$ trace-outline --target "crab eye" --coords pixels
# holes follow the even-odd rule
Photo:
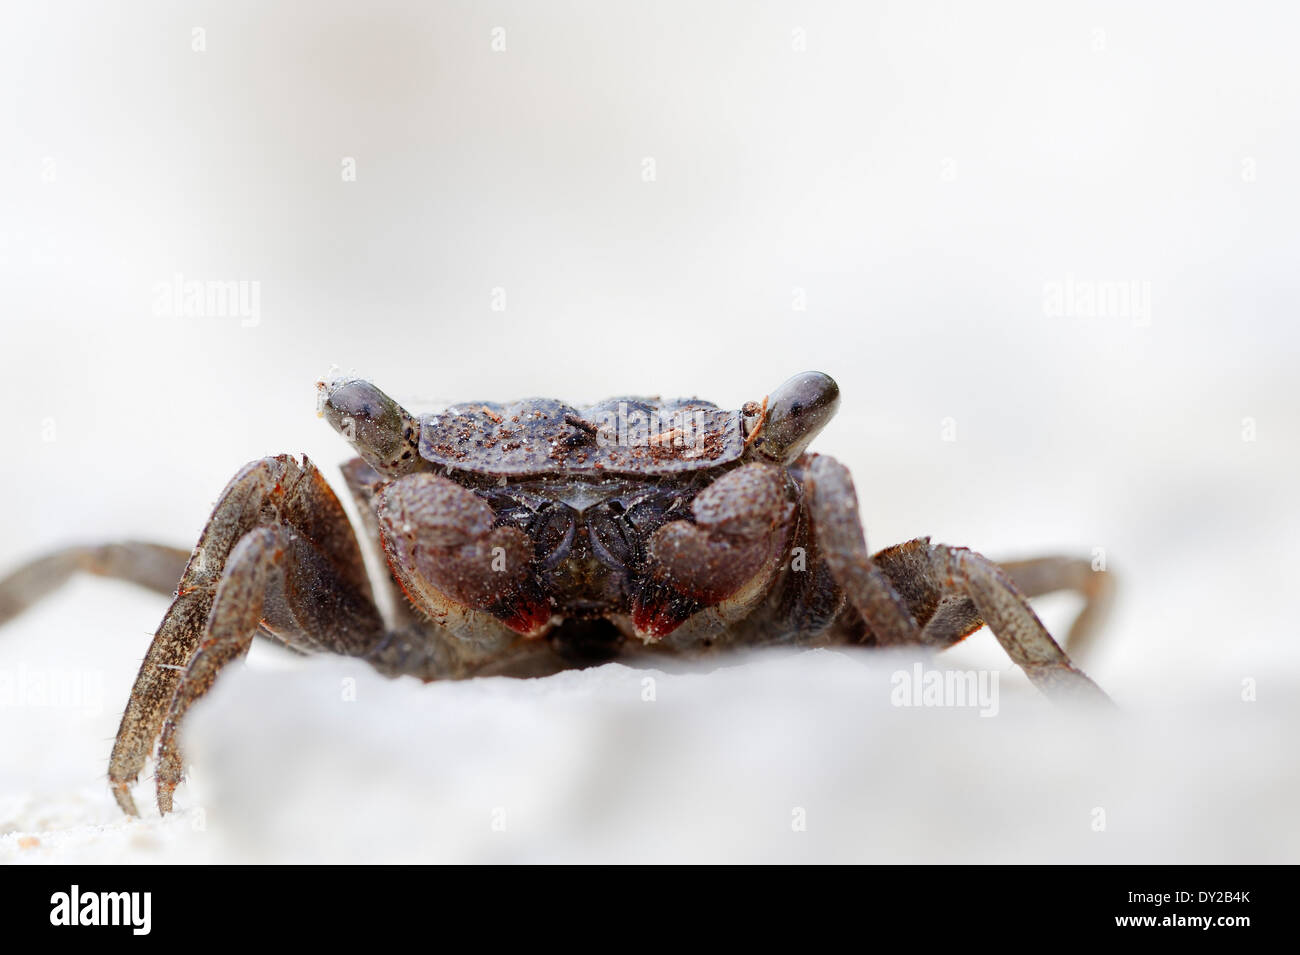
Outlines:
[[[400,405],[369,382],[358,379],[318,383],[321,415],[350,442],[365,461],[377,470],[389,476],[403,475],[417,469],[420,463],[418,452],[419,425]]]
[[[790,463],[800,456],[812,440],[832,418],[839,405],[839,390],[835,380],[820,372],[805,372],[788,379],[770,396],[761,428],[754,441],[754,448],[767,458],[784,463]]]

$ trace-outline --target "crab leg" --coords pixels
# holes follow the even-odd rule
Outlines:
[[[240,470],[223,492],[182,575],[175,599],[164,616],[138,674],[115,741],[109,767],[109,780],[119,805],[127,814],[137,814],[130,791],[167,717],[180,674],[215,623],[226,620],[230,610],[214,606],[230,557],[246,534],[259,527],[290,527],[312,544],[345,594],[368,616],[378,619],[357,541],[338,500],[313,464],[304,457],[301,466],[288,455],[259,459]],[[272,635],[300,649],[313,649],[323,641],[296,638],[291,632]],[[353,652],[365,652],[360,645]]]
[[[0,581],[0,626],[15,617],[62,585],[76,573],[82,572],[133,583],[167,596],[173,596],[191,552],[168,546],[136,541],[97,545],[69,547],[42,556],[18,568]]]
[[[1084,674],[1074,666],[1068,655],[1053,639],[1009,576],[994,562],[968,549],[933,545],[932,554],[936,576],[945,575],[969,595],[982,619],[986,622],[1009,656],[1026,674],[1034,685],[1050,697],[1076,692],[1105,698],[1105,694]]]
[[[162,725],[156,774],[157,800],[161,813],[172,810],[172,794],[184,774],[176,730],[189,707],[209,690],[221,669],[245,655],[261,625],[285,642],[301,650],[317,650],[360,657],[378,645],[385,636],[385,625],[369,596],[349,584],[325,555],[289,526],[262,526],[244,535],[230,555],[215,594],[201,643],[192,655],[176,687]]]
[[[886,646],[929,643],[909,607],[882,568],[873,562],[868,553],[855,490],[848,470],[832,458],[812,455],[805,473],[804,483],[815,537],[835,580],[870,627],[877,643]]]
[[[1083,596],[1085,603],[1070,627],[1065,643],[1066,651],[1077,657],[1083,655],[1092,645],[1100,625],[1113,599],[1114,587],[1113,577],[1109,572],[1094,569],[1091,561],[1084,559],[1053,556],[1015,561],[998,561],[999,565],[1028,598],[1063,590],[1071,590]]]
[[[1051,698],[1076,695],[1105,698],[1105,694],[1074,665],[1042,624],[1010,577],[991,561],[972,551],[915,541],[870,558],[860,522],[855,488],[846,467],[829,457],[817,456],[810,463],[806,485],[815,531],[831,571],[880,644],[919,644],[943,648],[986,622],[1006,652],[1038,688]],[[891,579],[891,558],[897,562],[903,555],[914,557],[904,570],[896,565]]]

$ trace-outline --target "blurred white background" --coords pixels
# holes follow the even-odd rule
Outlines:
[[[443,400],[551,395],[577,401],[618,393],[696,394],[733,407],[812,367],[840,381],[844,408],[816,445],[854,469],[873,548],[923,534],[998,556],[1104,551],[1122,591],[1102,647],[1085,665],[1146,727],[1117,735],[1116,778],[1166,753],[1194,754],[1202,731],[1241,761],[1229,786],[1213,762],[1163,779],[1169,792],[1202,792],[1225,836],[1174,814],[1164,841],[1128,845],[1112,857],[1153,861],[1295,859],[1295,846],[1266,837],[1298,789],[1295,754],[1278,742],[1295,723],[1300,657],[1293,618],[1297,412],[1300,73],[1294,67],[1295,12],[1285,4],[961,3],[134,3],[120,9],[91,3],[7,4],[0,34],[0,403],[6,419],[0,571],[58,544],[135,536],[192,546],[218,492],[241,463],[276,451],[306,452],[332,472],[348,449],[314,413],[314,381],[333,365],[367,375],[416,411]],[[155,858],[165,826],[118,824],[101,779],[117,718],[164,602],[102,581],[80,581],[0,633],[0,671],[75,669],[101,682],[100,708],[0,708],[0,855],[37,858],[52,845],[111,858]],[[262,748],[306,745],[266,709],[301,680],[336,680],[329,667],[275,675],[285,689],[255,691],[274,658],[260,655],[215,693],[212,754],[240,735],[259,734]],[[885,848],[840,839],[808,858],[989,858],[1001,829],[979,818],[932,841]],[[257,283],[255,314],[176,315],[156,291],[176,281]],[[1007,704],[951,792],[984,792],[1020,725]],[[745,841],[717,842],[677,820],[655,836],[659,850],[721,859]],[[248,842],[181,824],[178,858],[240,858]],[[915,732],[917,762],[935,766],[954,754],[942,715]],[[950,666],[1007,667],[986,631],[945,657]],[[580,741],[547,737],[562,772],[590,781]],[[436,705],[409,733],[458,752]],[[1085,296],[1123,286],[1140,299],[1097,314]],[[441,858],[512,857],[467,837]],[[727,786],[727,768],[703,757],[700,793]],[[1059,632],[1075,604],[1046,599],[1043,616]],[[929,818],[908,789],[881,803]],[[826,784],[822,798],[842,808],[866,797]],[[610,828],[602,857],[636,857]],[[1047,840],[1047,858],[1095,857]],[[1259,702],[1241,704],[1242,680],[1258,681]],[[1045,785],[1028,761],[1019,789]],[[348,738],[361,749],[374,741],[359,724]],[[516,857],[546,858],[545,838]],[[780,773],[787,738],[767,761]]]

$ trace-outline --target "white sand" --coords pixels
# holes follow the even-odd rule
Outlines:
[[[136,787],[145,818],[126,822],[99,780],[120,697],[117,685],[97,715],[31,707],[4,722],[8,760],[0,803],[0,859],[7,861],[655,861],[682,860],[1282,862],[1300,859],[1300,832],[1289,820],[1297,789],[1295,671],[1262,679],[1257,703],[1242,702],[1236,680],[1182,667],[1179,685],[1144,686],[1145,667],[1106,682],[1123,707],[1119,713],[1062,710],[1046,703],[1015,672],[1001,672],[996,716],[982,718],[976,708],[908,708],[891,705],[891,675],[911,661],[885,654],[816,651],[767,655],[706,674],[666,674],[614,665],[537,680],[490,679],[427,686],[411,680],[390,681],[340,658],[293,662],[269,651],[228,672],[189,723],[194,776],[178,793],[178,812],[162,820],[152,805],[151,779]],[[31,614],[5,646],[11,653],[49,617],[44,610]],[[988,654],[996,666],[996,647],[971,646],[940,659],[948,667]],[[90,582],[73,589],[81,597],[109,586]]]

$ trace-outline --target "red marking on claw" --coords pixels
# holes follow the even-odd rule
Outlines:
[[[683,596],[662,583],[651,583],[646,585],[633,602],[631,618],[638,635],[651,640],[660,639],[677,629],[682,623],[701,609],[702,605],[689,597]]]
[[[523,595],[519,595],[511,599],[504,601],[493,610],[494,614],[511,629],[527,638],[540,637],[548,627],[552,614],[550,602],[544,598]]]

